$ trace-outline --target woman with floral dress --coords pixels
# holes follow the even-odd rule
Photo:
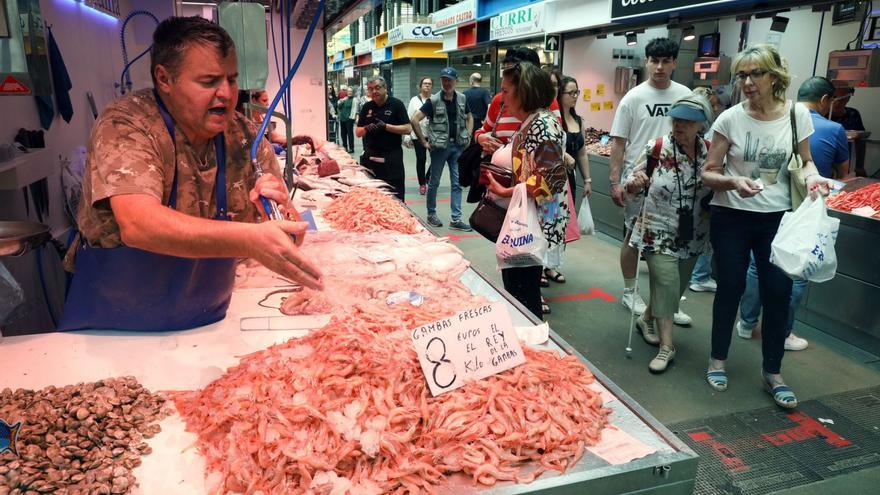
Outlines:
[[[511,162],[515,183],[525,183],[528,196],[535,201],[541,220],[543,233],[550,249],[565,242],[565,229],[570,213],[567,202],[567,169],[564,159],[564,131],[559,120],[549,109],[555,94],[549,75],[533,64],[526,62],[520,62],[503,71],[502,90],[505,108],[509,114],[522,122],[511,141]],[[505,268],[501,272],[505,289],[538,317],[542,317],[540,290],[541,266]],[[488,174],[488,191],[499,197],[512,197],[513,187],[504,187]],[[548,266],[555,269],[559,266]]]
[[[702,184],[701,171],[708,153],[708,142],[703,139],[700,133],[711,125],[713,114],[706,99],[695,95],[682,98],[674,103],[668,114],[672,121],[673,131],[667,136],[651,140],[646,146],[644,154],[625,181],[627,192],[634,196],[645,195],[644,207],[637,220],[629,244],[644,253],[648,264],[651,294],[650,300],[645,313],[636,321],[645,341],[652,345],[659,345],[659,353],[648,365],[652,373],[663,373],[677,353],[672,341],[673,317],[678,308],[680,298],[687,287],[697,258],[709,249],[709,226],[708,209],[703,205],[711,190]]]

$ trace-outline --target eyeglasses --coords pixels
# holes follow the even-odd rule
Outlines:
[[[754,82],[761,79],[769,71],[760,69],[755,69],[747,73],[745,72],[737,72],[735,75],[736,80],[741,83],[744,83],[747,78],[749,78]]]
[[[385,89],[385,86],[377,86],[369,87],[369,85],[366,89],[366,92],[371,93],[379,92],[381,90]]]
[[[561,94],[566,94],[576,98],[580,95],[580,90],[574,90],[572,91],[564,92]]]

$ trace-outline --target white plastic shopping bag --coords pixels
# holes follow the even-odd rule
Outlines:
[[[499,269],[542,265],[544,256],[549,245],[543,234],[534,199],[528,197],[525,183],[516,184],[496,245],[496,254],[497,264]]]
[[[579,230],[582,235],[593,235],[595,232],[595,227],[589,202],[589,198],[585,196],[583,200],[577,215]]]
[[[824,282],[830,280],[836,275],[837,259],[834,246],[839,230],[839,219],[828,216],[824,199],[813,200],[808,197],[796,211],[785,213],[771,245],[770,261],[794,279],[815,282]]]

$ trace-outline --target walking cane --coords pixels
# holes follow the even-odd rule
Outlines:
[[[626,348],[626,357],[631,359],[631,354],[632,350],[631,346],[632,338],[635,322],[635,302],[634,300],[632,305],[631,303],[631,316],[628,337],[628,342]],[[638,280],[639,272],[639,264],[637,264],[636,276],[636,280]]]

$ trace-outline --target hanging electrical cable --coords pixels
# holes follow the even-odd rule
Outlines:
[[[271,33],[273,54],[275,62],[276,75],[278,81],[282,81],[281,71],[281,67],[279,62],[278,51],[274,28],[274,14],[275,8],[274,3],[270,7],[270,29]],[[285,105],[286,97],[282,104]]]
[[[286,15],[287,19],[286,24],[287,47],[286,49],[287,63],[286,67],[289,71],[291,67],[292,47],[292,25],[291,21],[293,9],[293,2],[290,0],[285,0],[286,6]],[[292,104],[291,100],[292,96],[288,85],[286,92],[286,103],[285,114],[290,118],[291,116]]]
[[[125,38],[125,31],[128,24],[133,18],[139,15],[145,15],[149,17],[158,25],[159,21],[157,17],[149,11],[141,10],[135,10],[128,14],[125,18],[120,29],[120,41],[122,52],[124,68],[120,76],[120,80],[119,85],[121,93],[125,94],[126,90],[130,91],[132,86],[129,69],[135,62],[149,52],[151,46],[142,52],[129,63]]]
[[[284,91],[289,91],[289,86],[301,63],[309,46],[313,34],[324,8],[325,0],[321,0],[318,4],[317,9],[311,21],[296,59],[280,88],[267,109],[266,115],[270,115],[278,104]],[[279,220],[283,219],[277,204],[273,201],[267,198],[261,196],[260,200],[269,218],[275,220]],[[260,139],[255,139],[250,151],[250,158],[258,179],[264,172],[257,159],[258,151],[261,141]],[[270,118],[264,118],[256,135],[257,136],[263,136],[269,123]],[[287,116],[292,125],[292,117],[288,110]],[[288,104],[290,104],[290,98],[288,93]]]

